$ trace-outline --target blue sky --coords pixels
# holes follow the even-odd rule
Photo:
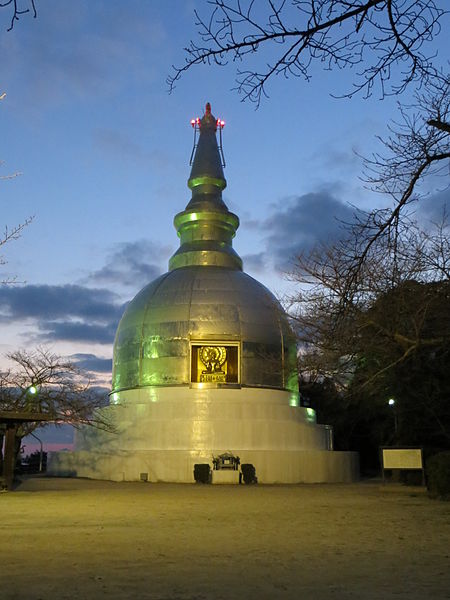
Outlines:
[[[0,175],[21,172],[19,177],[0,181],[2,225],[14,226],[34,214],[34,219],[19,239],[2,248],[7,264],[2,266],[2,278],[12,275],[27,283],[0,288],[0,353],[47,344],[56,352],[73,356],[108,380],[114,332],[124,306],[145,284],[167,269],[167,261],[178,245],[172,217],[186,206],[190,197],[187,182],[192,144],[191,118],[202,115],[206,100],[211,102],[214,116],[225,119],[224,142],[227,182],[224,200],[242,221],[234,243],[247,271],[280,295],[289,288],[284,275],[295,252],[339,233],[339,219],[347,220],[352,212],[351,204],[365,210],[384,200],[367,191],[360,180],[362,165],[356,153],[368,155],[378,148],[375,135],[385,135],[388,121],[396,115],[396,98],[380,100],[377,91],[371,99],[334,100],[330,94],[349,90],[354,73],[342,71],[325,71],[317,64],[311,81],[277,79],[268,88],[270,97],[257,111],[233,92],[235,67],[219,68],[198,67],[187,73],[170,96],[165,81],[172,65],[184,61],[183,48],[195,34],[194,8],[207,13],[206,1],[82,0],[37,0],[38,19],[23,16],[10,33],[7,9],[0,9],[0,94],[7,93],[0,103]],[[426,202],[418,213],[424,220],[435,213],[435,205]],[[442,35],[436,49],[449,55]]]

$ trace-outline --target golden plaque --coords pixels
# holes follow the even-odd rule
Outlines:
[[[227,352],[225,347],[221,346],[202,346],[199,350],[199,357],[201,361],[206,368],[202,371],[200,378],[200,382],[207,382],[212,383],[221,382],[226,383],[226,370]]]

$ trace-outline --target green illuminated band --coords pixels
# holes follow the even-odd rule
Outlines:
[[[188,187],[191,189],[201,185],[210,185],[218,188],[222,190],[226,187],[226,181],[223,179],[214,178],[209,176],[202,176],[196,177],[188,180]]]
[[[193,225],[203,221],[210,223],[216,222],[222,226],[233,230],[233,238],[239,225],[239,218],[234,213],[228,212],[198,211],[192,212],[184,211],[177,214],[174,219],[174,225],[179,235],[181,227],[186,224]]]
[[[231,247],[230,253],[226,253],[222,250],[207,250],[200,248],[197,250],[185,250],[172,256],[169,262],[169,271],[185,267],[198,266],[211,266],[228,268],[242,271],[242,260]]]

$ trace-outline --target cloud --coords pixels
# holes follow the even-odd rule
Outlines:
[[[130,286],[139,290],[163,272],[161,265],[162,259],[166,260],[170,249],[145,240],[130,243],[121,243],[110,253],[104,266],[77,284],[4,286],[0,288],[0,322],[23,325],[26,320],[29,339],[34,342],[55,342],[59,341],[109,344],[113,343],[117,327],[126,305],[121,300],[120,296],[106,288],[117,286]],[[31,335],[29,325],[36,328]]]
[[[248,254],[243,256],[242,258],[245,270],[253,272],[260,272],[264,271],[266,266],[265,254],[266,253],[262,252],[257,254]]]
[[[326,146],[319,146],[310,157],[312,163],[316,164],[320,164],[328,169],[336,169],[341,172],[345,168],[346,172],[353,170],[351,169],[360,171],[362,159],[358,154],[359,149],[353,147],[350,149],[344,149],[336,144],[336,146],[330,146],[329,144]]]
[[[36,338],[40,341],[44,341],[48,342],[59,341],[84,342],[100,344],[111,344],[114,340],[116,329],[117,329],[118,321],[107,323],[103,325],[68,321],[63,322],[41,321],[38,325],[40,332]]]
[[[117,326],[124,309],[124,305],[118,301],[118,296],[105,289],[93,289],[77,285],[24,285],[22,286],[4,286],[0,288],[0,319],[4,322],[22,324],[24,320],[34,321],[37,327],[36,341],[82,341],[91,343],[112,344]]]
[[[95,128],[92,132],[92,138],[94,146],[100,153],[103,159],[107,157],[111,157],[122,164],[126,160],[143,165],[146,169],[150,166],[152,166],[162,173],[166,173],[171,172],[174,167],[173,156],[160,148],[149,149],[148,145],[143,140],[137,141],[138,137],[135,134],[115,128],[101,127],[103,128]]]
[[[78,353],[70,356],[70,357],[78,367],[84,370],[96,372],[101,373],[111,373],[112,369],[112,359],[101,358],[93,354],[82,353]]]
[[[119,157],[123,160],[126,157],[132,160],[139,161],[145,161],[148,157],[142,146],[137,143],[128,133],[116,129],[106,128],[98,128],[93,131],[93,138],[95,145],[99,147],[102,152],[106,151]]]
[[[419,218],[424,218],[433,223],[440,223],[446,214],[448,219],[450,216],[450,188],[422,197],[414,207],[417,211]]]
[[[130,286],[140,289],[161,274],[164,270],[161,265],[162,261],[167,261],[170,251],[168,247],[159,245],[147,240],[139,240],[135,242],[125,243],[119,244],[116,250],[112,251],[108,257],[105,265],[100,269],[89,275],[84,281],[87,282],[94,282],[98,284],[118,284],[126,286]]]
[[[302,252],[307,252],[319,243],[336,241],[346,234],[345,225],[354,222],[357,209],[337,198],[329,188],[322,187],[319,191],[283,199],[272,206],[272,213],[268,218],[262,221],[245,222],[246,227],[266,234],[264,238],[265,252],[245,257],[246,265],[249,269],[263,271],[265,264],[272,264],[277,270],[285,272],[290,270],[294,258]],[[411,205],[415,211],[414,217],[426,228],[432,223],[440,223],[445,215],[450,216],[450,188],[425,196],[417,204]],[[361,218],[363,211],[358,211]]]
[[[119,318],[123,308],[117,303],[118,296],[105,289],[93,289],[77,285],[67,284],[65,285],[38,285],[6,286],[0,287],[0,314],[14,320],[19,320],[25,318],[37,318],[54,319],[72,317],[78,317],[105,322]]]
[[[288,268],[293,258],[303,251],[308,251],[319,242],[337,240],[343,233],[343,223],[353,222],[355,209],[337,199],[327,191],[323,191],[281,200],[271,216],[260,224],[260,229],[269,232],[265,240],[266,248],[265,254],[268,261],[272,256],[276,268],[284,271]]]

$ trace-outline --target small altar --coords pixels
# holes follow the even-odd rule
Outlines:
[[[211,475],[211,484],[237,484],[241,483],[242,475],[239,470],[240,460],[239,456],[236,456],[230,452],[226,452],[217,456],[213,457],[213,469]]]

